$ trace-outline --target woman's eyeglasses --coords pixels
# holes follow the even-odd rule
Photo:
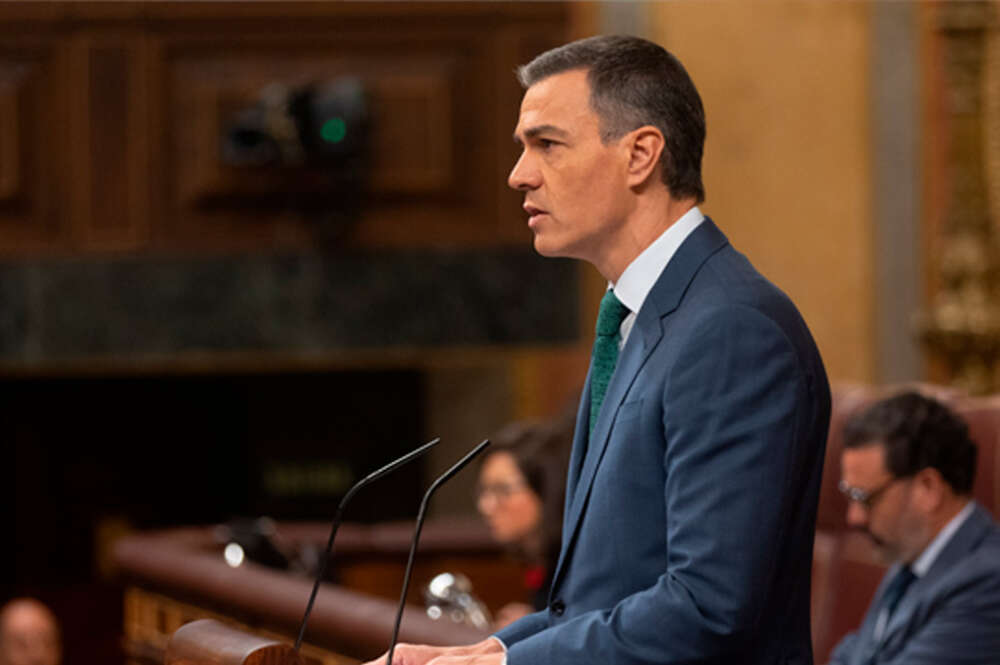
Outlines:
[[[490,497],[498,501],[502,501],[508,499],[509,497],[525,488],[526,483],[522,482],[512,482],[508,483],[497,483],[478,485],[476,488],[476,498],[479,500]]]

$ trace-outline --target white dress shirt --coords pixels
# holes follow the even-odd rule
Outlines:
[[[615,284],[609,283],[608,288],[613,289],[616,296],[630,311],[621,324],[619,350],[623,347],[635,322],[636,317],[648,294],[679,247],[705,218],[696,205],[685,213],[632,261]]]

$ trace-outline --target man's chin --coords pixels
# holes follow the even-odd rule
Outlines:
[[[868,531],[864,531],[864,533],[875,547],[878,555],[879,559],[886,563],[893,563],[898,557],[898,552],[896,552],[894,548],[889,547],[885,541]]]
[[[567,252],[565,247],[548,242],[544,236],[536,233],[534,237],[533,244],[535,251],[542,256],[549,258],[574,258],[571,254]]]

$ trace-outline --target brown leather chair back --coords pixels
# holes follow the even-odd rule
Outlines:
[[[846,524],[846,501],[837,488],[839,477],[844,425],[849,418],[879,400],[907,389],[914,389],[946,403],[965,419],[978,450],[976,475],[972,496],[996,517],[1000,515],[1000,396],[980,398],[970,397],[954,389],[928,384],[915,384],[880,387],[846,385],[834,386],[830,431],[827,446],[819,503],[812,573],[812,622],[814,655],[817,663],[824,663],[839,640],[850,631],[857,629],[886,569],[875,548],[865,535],[850,531]]]
[[[845,517],[847,505],[837,488],[839,477],[844,425],[849,418],[878,401],[904,390],[916,390],[943,402],[952,408],[968,422],[971,437],[978,447],[976,478],[972,496],[996,517],[1000,517],[1000,460],[996,451],[1000,446],[1000,396],[982,397],[969,397],[957,389],[930,384],[905,384],[901,385],[878,387],[853,385],[834,386],[830,430],[827,445],[817,518],[817,529],[847,529]]]

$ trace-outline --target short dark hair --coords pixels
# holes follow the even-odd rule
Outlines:
[[[897,477],[910,477],[925,468],[935,468],[957,495],[968,495],[971,491],[975,475],[977,448],[969,435],[967,423],[942,403],[915,392],[905,392],[877,403],[861,413],[850,418],[844,428],[844,449],[880,444],[885,445],[887,470]]]
[[[694,197],[699,204],[705,196],[701,175],[701,166],[706,130],[704,110],[697,90],[683,66],[674,56],[657,44],[637,37],[614,35],[581,39],[545,52],[517,70],[518,79],[525,88],[553,75],[576,69],[586,69],[591,92],[590,105],[600,119],[601,140],[606,143],[644,125],[656,126],[663,134],[666,142],[660,161],[663,181],[674,198]]]

